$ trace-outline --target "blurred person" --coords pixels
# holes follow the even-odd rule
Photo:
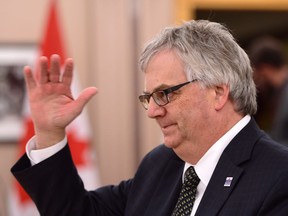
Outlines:
[[[27,143],[26,152],[12,168],[12,172],[34,201],[41,215],[107,215],[151,215],[155,216],[182,215],[197,215],[204,216],[223,215],[227,216],[272,215],[288,215],[288,148],[272,140],[264,132],[260,130],[251,115],[255,114],[257,109],[255,85],[253,79],[253,73],[248,56],[236,42],[227,28],[220,24],[203,20],[185,22],[182,26],[166,27],[146,45],[140,56],[140,69],[145,75],[143,94],[139,96],[140,101],[147,112],[147,116],[156,120],[164,136],[164,144],[160,145],[146,155],[136,172],[135,176],[116,185],[105,186],[93,191],[86,191],[72,161],[64,130],[74,118],[79,115],[85,105],[98,90],[93,87],[86,88],[79,97],[74,99],[70,89],[73,66],[72,58],[66,60],[63,74],[60,73],[60,57],[54,54],[50,59],[50,69],[46,57],[40,57],[40,70],[37,81],[28,66],[24,70],[36,135]]]
[[[255,39],[252,43],[250,49],[249,54],[254,72],[254,78],[258,92],[257,103],[258,101],[258,110],[255,115],[255,119],[261,129],[265,130],[270,136],[281,143],[288,145],[288,72],[287,61],[283,47],[283,46],[278,39],[272,37],[267,36]]]

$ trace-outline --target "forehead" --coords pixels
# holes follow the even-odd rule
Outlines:
[[[181,60],[175,52],[176,51],[168,50],[164,50],[155,54],[150,60],[145,71],[145,91],[150,92],[151,92],[156,88],[162,85],[165,85],[170,86],[178,84],[187,80],[184,70],[183,62]]]

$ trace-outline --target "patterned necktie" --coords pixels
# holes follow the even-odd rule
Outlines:
[[[193,166],[191,166],[185,171],[184,183],[182,184],[182,188],[177,202],[174,210],[172,214],[172,216],[190,216],[195,199],[196,195],[196,190],[200,180],[195,171]]]

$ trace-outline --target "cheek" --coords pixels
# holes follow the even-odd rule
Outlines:
[[[178,105],[179,113],[178,117],[179,121],[179,127],[183,127],[183,130],[195,130],[204,128],[207,124],[208,123],[209,125],[209,117],[211,114],[212,109],[212,105],[204,94],[203,94],[191,99],[193,98],[187,98],[183,100],[179,101],[179,107]]]

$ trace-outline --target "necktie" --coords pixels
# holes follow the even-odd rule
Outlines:
[[[181,191],[177,202],[174,210],[172,214],[172,216],[190,216],[194,202],[195,201],[197,185],[199,184],[200,180],[195,171],[193,165],[186,170],[184,178],[184,182],[182,185]]]

